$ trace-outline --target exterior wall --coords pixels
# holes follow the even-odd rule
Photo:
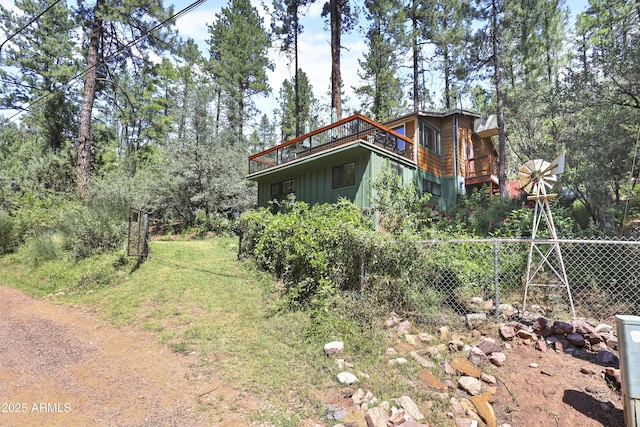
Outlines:
[[[293,179],[294,194],[298,200],[302,200],[310,204],[323,203],[336,203],[340,197],[347,198],[361,207],[369,207],[368,178],[370,174],[370,155],[365,151],[359,151],[355,154],[352,150],[342,153],[337,153],[332,156],[307,163],[298,167],[283,171],[276,171],[258,179],[258,192],[259,196],[258,205],[267,206],[272,199],[271,194],[271,184]],[[356,174],[355,185],[332,190],[332,178],[333,168],[351,162],[356,162]]]

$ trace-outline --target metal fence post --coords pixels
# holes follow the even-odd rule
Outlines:
[[[499,305],[500,304],[499,299],[499,258],[498,241],[495,237],[493,240],[494,264],[494,275],[495,297],[495,301],[494,301],[496,321],[499,319],[500,310]]]

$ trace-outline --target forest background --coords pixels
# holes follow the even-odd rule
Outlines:
[[[637,214],[637,168],[635,164],[640,118],[640,5],[634,0],[590,0],[579,13],[560,0],[498,1],[385,0],[345,1],[278,0],[259,2],[231,0],[211,16],[200,12],[201,2],[185,5],[186,9],[166,7],[160,0],[140,2],[125,0],[68,3],[64,1],[21,0],[0,9],[0,28],[6,36],[0,51],[0,106],[5,110],[0,137],[0,253],[13,251],[24,242],[55,230],[74,236],[76,256],[119,245],[121,221],[129,205],[145,210],[164,229],[229,227],[229,218],[255,205],[255,187],[245,180],[248,155],[329,122],[332,107],[343,118],[357,110],[380,122],[416,110],[446,111],[457,107],[502,117],[500,144],[506,179],[514,177],[518,167],[531,157],[549,159],[566,150],[568,167],[557,188],[563,197],[559,206],[577,227],[612,234],[621,233]],[[307,13],[326,27],[323,43],[332,56],[326,70],[300,55]],[[487,200],[475,201],[490,218],[483,223],[496,224],[519,205],[504,204],[492,211]],[[206,31],[204,42],[183,37],[180,21],[187,18],[188,28]],[[487,234],[496,228],[468,226],[471,208],[453,220],[466,220],[466,231]],[[339,62],[354,40],[361,49],[357,61]],[[291,75],[278,83],[275,71],[285,69]]]

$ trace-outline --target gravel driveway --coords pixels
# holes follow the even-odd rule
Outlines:
[[[212,421],[210,413],[199,411],[199,396],[216,385],[197,379],[190,379],[190,365],[197,361],[196,356],[180,356],[159,345],[152,334],[126,327],[116,328],[107,325],[89,312],[32,298],[15,289],[0,286],[0,426],[86,426],[90,425],[119,426],[175,426],[226,425]]]

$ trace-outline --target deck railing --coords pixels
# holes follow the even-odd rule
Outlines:
[[[498,166],[498,160],[492,155],[486,155],[475,158],[467,159],[466,162],[466,179],[480,178],[485,177],[489,178],[493,176],[497,176]]]
[[[413,160],[413,141],[406,137],[360,114],[356,114],[349,117],[255,154],[249,157],[249,175],[266,169],[284,164],[347,144],[357,141],[361,141],[378,146],[407,159]]]

